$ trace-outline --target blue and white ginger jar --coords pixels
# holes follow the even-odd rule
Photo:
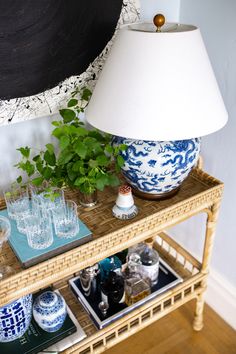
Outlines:
[[[122,151],[121,154],[125,161],[124,165],[122,168],[122,173],[131,186],[135,189],[145,193],[159,195],[167,193],[177,189],[186,178],[192,169],[196,164],[199,156],[200,148],[200,138],[196,138],[176,141],[154,141],[136,140],[119,137],[113,137],[113,145],[126,144],[128,147],[126,151]]]
[[[5,306],[0,308],[0,341],[1,343],[13,341],[19,338],[24,335],[28,328],[30,324],[32,315],[32,294],[29,294],[18,299]]]
[[[35,320],[40,327],[47,332],[55,332],[61,328],[66,318],[67,312],[66,304],[64,299],[61,295],[51,291],[46,291],[37,297],[33,305],[33,315]]]

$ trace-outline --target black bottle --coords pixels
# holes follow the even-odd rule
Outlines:
[[[101,291],[102,301],[108,303],[110,307],[115,306],[115,305],[124,303],[125,298],[124,297],[124,281],[123,277],[115,272],[111,271],[108,277],[105,281],[101,283]]]

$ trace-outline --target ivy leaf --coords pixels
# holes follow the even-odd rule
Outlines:
[[[44,160],[51,166],[55,166],[56,160],[55,154],[53,153],[52,155],[47,149],[46,152],[44,154]]]
[[[26,158],[29,158],[30,154],[30,148],[28,147],[24,147],[26,148],[21,147],[21,148],[16,149],[19,151],[20,151],[21,155]]]
[[[118,166],[121,167],[123,166],[125,162],[124,158],[120,155],[118,155],[116,159]]]
[[[103,191],[104,187],[108,184],[108,177],[106,175],[102,175],[99,179],[96,180],[96,187],[98,190]]]
[[[78,100],[76,99],[70,99],[67,105],[67,107],[73,107],[77,105],[78,104]]]
[[[89,165],[89,167],[94,168],[96,168],[98,165],[98,161],[90,159],[88,163]]]
[[[63,151],[70,143],[70,140],[68,136],[65,135],[60,138],[60,142],[59,145],[60,143],[60,147]]]
[[[38,159],[37,163],[36,161],[36,167],[39,173],[42,174],[43,168],[43,164],[41,159]]]
[[[35,171],[35,167],[34,166],[30,161],[26,161],[26,163],[24,165],[24,169],[27,174],[29,177],[33,175]]]
[[[52,132],[52,135],[56,137],[57,139],[61,139],[59,138],[64,135],[64,127],[62,126],[63,127],[59,127],[55,128]]]
[[[86,136],[88,135],[88,131],[84,128],[82,127],[77,127],[75,131],[74,129],[74,133],[78,136]]]
[[[62,122],[61,124],[61,121],[55,121],[51,122],[52,125],[57,127],[61,126]]]
[[[72,170],[72,168],[67,168],[67,171],[69,179],[73,182],[76,178],[78,175],[77,173]]]
[[[65,123],[68,123],[72,121],[76,118],[76,114],[73,110],[69,109],[61,109],[60,111],[59,109],[60,114],[62,117]]]
[[[35,155],[37,156],[34,156],[32,160],[35,162],[38,162],[36,161],[41,160],[41,156],[39,155]]]
[[[104,148],[99,144],[101,143],[96,142],[98,143],[93,144],[92,149],[92,150],[96,156],[99,154],[104,153]]]
[[[81,161],[77,161],[73,164],[72,169],[74,172],[79,172],[79,169],[83,166],[83,162]]]
[[[19,185],[22,181],[22,176],[18,176],[17,181],[17,182]]]
[[[109,144],[105,146],[105,151],[110,154],[114,153],[113,152],[113,147]]]
[[[43,183],[44,179],[43,177],[37,177],[33,179],[31,180],[33,181],[31,181],[33,185],[38,186],[39,186]]]
[[[84,140],[84,143],[88,146],[93,146],[93,144],[97,143],[97,140],[93,137],[88,136],[88,138],[87,136]]]
[[[107,166],[109,164],[110,160],[109,158],[104,155],[99,155],[96,159],[97,162],[99,166]]]
[[[89,171],[88,176],[94,178],[96,176],[97,172],[95,168],[93,168]]]
[[[74,154],[70,151],[67,150],[69,149],[64,149],[60,154],[58,160],[58,164],[61,165],[67,164],[73,157]]]
[[[109,185],[113,186],[114,187],[119,185],[120,183],[120,182],[119,178],[115,175],[109,175],[108,177]]]
[[[104,140],[104,138],[102,134],[97,130],[93,130],[89,131],[88,135],[91,137],[95,138],[98,142],[99,141],[103,142]]]
[[[45,145],[47,146],[46,147],[49,153],[52,155],[54,154],[54,148],[53,144],[49,143]]]
[[[44,168],[42,172],[42,174],[46,180],[49,180],[52,174],[52,169],[48,166]]]
[[[87,174],[84,172],[86,172],[84,167],[80,167],[79,169],[79,173],[82,175],[83,175]]]
[[[81,157],[83,159],[85,158],[87,151],[88,150],[86,145],[83,143],[79,141],[75,144],[75,148],[74,148],[77,155]]]
[[[75,186],[79,186],[86,182],[87,178],[85,177],[78,177],[75,181],[75,183],[74,181]]]
[[[81,98],[83,100],[88,101],[90,97],[92,94],[92,93],[88,88],[84,88],[82,93]]]

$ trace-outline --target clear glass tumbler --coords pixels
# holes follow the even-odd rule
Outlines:
[[[0,253],[2,252],[2,248],[3,244],[7,241],[10,236],[11,232],[11,225],[9,219],[3,216],[0,216]],[[0,265],[0,280],[7,277],[15,272],[14,271],[10,266],[3,265]]]
[[[55,232],[58,237],[67,238],[72,238],[76,236],[78,234],[79,230],[79,223],[77,213],[77,205],[74,201],[68,200],[63,203],[62,203],[52,210],[53,220],[54,224]]]
[[[13,219],[14,219],[25,212],[29,209],[29,198],[28,189],[29,188],[25,187],[23,188],[11,189],[7,191],[4,192],[4,195],[8,213],[8,216]]]
[[[44,186],[37,187],[30,184],[30,188],[32,203],[34,206],[34,203],[38,203],[42,206],[41,207],[48,211],[50,211],[57,207],[59,205],[64,202],[64,190],[61,189],[56,187]]]
[[[49,247],[53,242],[53,232],[51,219],[48,215],[43,213],[42,214],[33,212],[25,216],[24,221],[25,227],[25,231],[26,233],[29,246],[34,249],[44,249]]]

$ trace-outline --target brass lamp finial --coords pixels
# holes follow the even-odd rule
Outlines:
[[[161,28],[164,24],[165,23],[165,19],[164,15],[160,14],[158,14],[154,16],[153,21],[156,27],[157,27],[156,32],[161,32]]]

